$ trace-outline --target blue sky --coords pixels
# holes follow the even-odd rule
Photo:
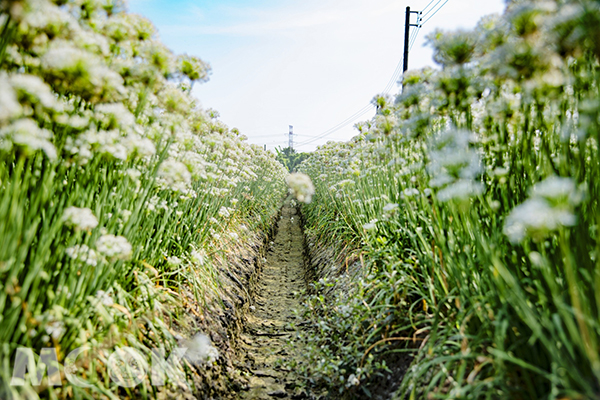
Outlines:
[[[248,0],[244,1],[228,0],[129,0],[129,10],[148,17],[158,29],[161,40],[175,52],[193,54],[210,63],[213,69],[210,81],[194,87],[194,94],[205,108],[215,108],[221,115],[221,119],[231,127],[236,127],[254,143],[267,144],[268,148],[287,145],[287,125],[293,125],[297,144],[321,134],[367,106],[373,97],[384,90],[402,57],[404,34],[404,16],[406,5],[417,11],[427,6],[431,0]],[[426,34],[436,28],[449,29],[473,27],[481,16],[504,10],[504,0],[449,0],[446,4],[425,24],[418,35],[409,57],[411,69],[433,64],[430,49],[422,47]],[[323,138],[297,147],[301,151],[308,151],[329,140],[347,140],[356,134],[351,123]],[[353,122],[370,118],[374,111],[368,110]],[[394,83],[390,93],[397,93],[399,87]]]

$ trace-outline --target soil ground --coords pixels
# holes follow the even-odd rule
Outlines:
[[[240,368],[248,378],[248,387],[239,393],[239,399],[255,400],[281,398],[286,399],[299,399],[310,398],[302,390],[293,372],[286,369],[281,361],[297,356],[302,351],[288,346],[288,341],[295,333],[290,323],[297,322],[293,310],[300,307],[300,290],[306,287],[306,263],[304,249],[304,239],[299,216],[295,207],[286,202],[282,210],[276,234],[271,243],[266,256],[266,261],[259,277],[255,298],[239,341]]]

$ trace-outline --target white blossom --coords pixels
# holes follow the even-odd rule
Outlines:
[[[477,41],[477,37],[473,31],[463,30],[459,30],[448,32],[437,30],[426,37],[434,49],[434,54],[433,58],[435,62],[444,66],[461,65],[469,62],[474,55]]]
[[[228,235],[233,241],[234,239],[234,241],[239,239],[239,235],[235,232],[234,231],[230,231],[229,233],[228,231]],[[293,218],[292,216],[292,220],[293,222]]]
[[[538,183],[530,190],[531,198],[511,211],[505,221],[503,232],[514,244],[522,241],[528,236],[539,239],[562,226],[574,226],[576,222],[576,217],[574,213],[574,207],[578,205],[582,199],[582,195],[571,178],[565,178],[552,176]]]
[[[221,206],[218,212],[219,217],[227,218],[230,217],[231,213],[231,209],[227,207]]]
[[[542,198],[532,198],[512,210],[510,214],[506,218],[503,231],[512,243],[517,243],[523,241],[527,236],[531,236],[537,239],[542,237],[561,226],[571,226],[575,225],[576,219],[571,210],[554,207],[546,200]]]
[[[357,386],[360,384],[360,380],[353,374],[351,374],[348,378],[345,386],[348,388],[349,388],[352,386]]]
[[[398,204],[394,203],[388,203],[383,207],[383,211],[385,212],[389,212],[394,210],[398,208]]]
[[[91,249],[86,245],[76,245],[66,249],[66,254],[71,258],[75,260],[86,264],[92,266],[96,266],[98,262],[98,256],[96,252],[92,249]]]
[[[51,321],[46,324],[44,328],[47,334],[51,336],[54,340],[58,341],[66,331],[65,325],[63,321]]]
[[[127,223],[129,220],[132,214],[133,213],[129,210],[123,209],[124,210],[120,210],[119,215],[120,218],[123,223]]]
[[[107,57],[110,53],[110,45],[108,39],[104,36],[91,30],[85,29],[81,29],[75,28],[76,33],[73,36],[73,40],[76,45],[80,48],[84,49],[93,53],[101,55]]]
[[[464,179],[460,179],[442,188],[438,193],[438,199],[443,202],[448,201],[453,199],[464,200],[468,199],[468,198],[482,194],[484,189],[482,184],[479,182],[475,182],[471,180]]]
[[[193,249],[190,254],[191,261],[201,266],[204,265],[207,255],[203,252],[205,251]]]
[[[130,168],[126,170],[126,175],[134,182],[138,183],[142,174],[138,169],[134,168]]]
[[[135,118],[131,112],[121,103],[102,103],[96,105],[94,109],[96,113],[96,118],[105,124],[111,127],[116,127],[125,128],[133,126],[135,123]]]
[[[404,190],[403,190],[402,194],[406,197],[411,197],[416,196],[420,194],[419,190],[415,188],[408,188]]]
[[[89,230],[94,228],[98,225],[98,221],[92,211],[88,208],[80,208],[72,206],[66,209],[63,213],[62,219],[66,225],[72,227],[76,230]]]
[[[60,114],[54,117],[54,121],[60,125],[67,126],[76,130],[81,130],[85,129],[89,126],[90,122],[89,117],[78,115],[74,115]]]
[[[119,260],[124,260],[128,259],[131,255],[132,251],[132,246],[125,237],[121,236],[117,236],[110,234],[105,234],[99,238],[96,242],[96,248],[98,252],[105,256],[109,259],[114,260],[121,259]]]
[[[173,267],[180,265],[182,262],[182,261],[179,257],[175,256],[169,256],[171,257],[167,257],[167,264]]]
[[[71,15],[54,4],[50,1],[27,1],[27,11],[23,18],[22,23],[30,29],[56,33],[73,28],[78,23]]]
[[[464,200],[483,192],[483,187],[481,183],[474,180],[481,172],[481,162],[478,154],[469,146],[473,139],[473,135],[467,131],[459,130],[448,130],[436,138],[430,143],[431,149],[429,153],[430,162],[427,168],[432,176],[430,185],[441,189],[438,193],[439,201],[448,201],[454,199]]]
[[[286,179],[288,185],[291,191],[298,201],[305,203],[310,203],[315,192],[315,190],[311,180],[309,176],[302,173],[291,173]]]
[[[363,224],[363,229],[367,230],[368,231],[376,229],[377,225],[375,224],[379,221],[376,219],[374,219],[369,222],[370,223]]]
[[[431,161],[428,167],[433,176],[431,185],[435,187],[440,187],[457,179],[472,179],[481,173],[481,167],[479,157],[469,146],[473,136],[469,132],[461,130],[449,130],[433,140],[431,144],[432,149],[429,154]]]
[[[91,60],[95,60],[95,56],[91,53],[82,50],[70,45],[66,42],[60,42],[51,48],[42,58],[42,64],[46,69],[58,71],[77,73],[88,73],[91,66]]]
[[[24,150],[26,154],[41,150],[51,159],[56,159],[57,155],[55,147],[50,141],[52,137],[52,133],[45,129],[40,128],[36,122],[28,118],[26,119],[20,119],[9,125],[0,129],[0,148],[5,148],[9,150],[13,145]]]
[[[6,76],[0,73],[0,124],[20,116],[22,112],[22,108],[20,104],[17,99],[16,93],[10,84]]]
[[[57,111],[62,111],[63,109],[62,105],[58,102],[57,97],[51,90],[49,86],[41,79],[39,77],[27,74],[14,74],[9,77],[9,81],[13,88],[20,97],[25,98],[33,105],[40,104],[45,108]]]
[[[554,176],[552,176],[535,185],[532,190],[532,195],[538,197],[542,197],[554,204],[572,205],[574,206],[580,203],[582,199],[581,193],[577,190],[576,185],[573,179]]]
[[[99,302],[105,306],[111,306],[115,303],[114,302],[111,296],[108,292],[101,290],[97,291],[95,298],[96,297],[99,301]]]
[[[163,189],[168,189],[174,191],[187,192],[191,183],[191,175],[187,167],[182,163],[176,160],[168,159],[162,163],[159,169],[157,183]]]
[[[95,54],[79,49],[64,41],[53,41],[53,46],[41,57],[41,65],[46,76],[54,82],[54,87],[61,91],[65,91],[75,93],[94,103],[101,101],[119,99],[126,93],[121,75],[107,67]]]
[[[108,131],[98,131],[95,129],[90,129],[80,135],[74,140],[69,137],[65,146],[66,150],[80,159],[80,163],[84,164],[93,157],[94,152],[119,160],[126,161],[129,153],[124,143],[124,139],[120,132],[115,129]]]
[[[144,138],[136,134],[130,134],[122,140],[123,145],[127,150],[129,154],[135,154],[141,157],[148,157],[153,155],[157,152],[153,142],[149,138]]]

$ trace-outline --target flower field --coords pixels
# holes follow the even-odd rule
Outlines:
[[[596,1],[578,1],[513,1],[502,16],[485,17],[473,31],[437,32],[428,37],[441,70],[425,69],[404,74],[402,93],[393,98],[380,96],[373,99],[379,110],[375,119],[358,125],[360,134],[348,143],[328,143],[313,153],[299,168],[311,177],[316,189],[312,204],[303,206],[308,238],[344,249],[346,266],[340,270],[324,269],[304,312],[316,329],[306,337],[311,349],[303,373],[312,383],[338,389],[351,397],[367,397],[383,371],[395,372],[389,361],[401,354],[414,354],[413,362],[398,382],[396,399],[494,399],[593,399],[600,394],[600,239],[598,235],[600,189],[599,60],[600,10]]]
[[[172,348],[198,330],[198,320],[207,317],[203,309],[224,308],[224,274],[229,274],[225,259],[236,254],[240,243],[256,244],[258,232],[268,232],[285,193],[285,170],[272,154],[245,142],[245,138],[219,121],[216,111],[201,109],[190,94],[191,85],[207,80],[211,68],[199,58],[186,55],[176,56],[160,42],[151,21],[126,12],[120,1],[34,1],[2,1],[0,12],[0,398],[98,398],[149,397],[170,398],[175,382],[166,387],[152,387],[147,383],[136,388],[117,387],[106,374],[107,355],[118,346],[133,348],[150,360],[152,348]],[[99,356],[95,363],[74,361],[71,367],[77,370],[77,385],[71,380],[60,386],[30,384],[32,380],[14,381],[15,353],[18,348],[29,348],[39,355],[42,348],[55,348],[57,361],[64,363],[71,349],[86,347]],[[219,354],[205,335],[195,337],[199,364],[213,361]]]
[[[509,0],[505,14],[483,18],[473,31],[438,31],[427,37],[439,68],[405,72],[399,95],[374,97],[375,118],[357,125],[358,135],[346,143],[330,142],[305,155],[282,149],[277,156],[247,142],[246,137],[222,123],[217,112],[201,108],[190,89],[208,80],[211,66],[195,56],[174,54],[161,42],[151,21],[129,12],[119,0],[11,0],[0,3],[0,399],[238,398],[241,389],[248,399],[263,389],[243,385],[258,376],[273,387],[272,398],[313,390],[330,398],[460,399],[597,399],[600,395],[600,11],[598,0]],[[288,388],[270,380],[275,372],[235,364],[236,332],[243,331],[244,314],[254,312],[252,328],[246,330],[247,363],[271,359],[258,338],[270,337],[281,354],[295,354],[286,361],[304,385]],[[267,293],[277,293],[287,302],[251,305],[260,271],[269,250]],[[301,301],[285,288],[299,288],[314,277],[293,320],[280,317]],[[271,241],[287,192],[302,204],[287,200],[284,224],[276,243]],[[298,318],[297,337],[290,340],[294,353],[281,349]],[[182,361],[160,363],[169,353]],[[281,162],[299,172],[290,174]]]

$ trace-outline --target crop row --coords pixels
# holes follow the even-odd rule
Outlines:
[[[211,68],[200,59],[187,55],[175,56],[158,40],[156,30],[148,20],[126,12],[119,1],[4,1],[0,7],[0,326],[0,398],[36,397],[117,398],[122,395],[157,396],[166,390],[182,390],[177,381],[170,380],[167,387],[152,387],[147,376],[144,384],[133,388],[119,387],[107,374],[106,357],[118,347],[135,348],[150,361],[152,348],[172,348],[199,331],[191,316],[221,301],[223,289],[215,262],[224,258],[242,243],[253,240],[255,232],[268,230],[285,190],[285,171],[273,155],[245,142],[245,138],[219,121],[217,112],[200,108],[190,93],[194,83],[206,80]],[[33,370],[20,385],[14,385],[15,351],[21,347],[32,349],[38,363],[41,348],[55,348],[60,364],[73,349],[87,347],[95,357],[80,357],[74,371],[85,384],[73,385],[62,376],[62,386],[32,385]],[[202,334],[195,343],[202,357],[187,364],[190,369],[210,365],[218,356],[218,351]]]
[[[347,143],[329,143],[319,148],[298,169],[311,176],[317,190],[312,203],[304,206],[308,234],[322,241],[346,246],[347,264],[360,266],[336,276],[325,270],[304,313],[316,328],[308,338],[311,360],[303,370],[309,381],[363,396],[371,391],[385,369],[399,377],[397,354],[413,354],[414,360],[395,389],[399,398],[596,398],[600,389],[600,239],[598,235],[600,188],[599,52],[600,14],[596,1],[511,1],[503,15],[483,18],[473,31],[434,32],[428,39],[440,68],[409,71],[402,79],[402,92],[393,98],[379,96],[373,99],[379,110],[373,120],[357,125],[360,134]]]

